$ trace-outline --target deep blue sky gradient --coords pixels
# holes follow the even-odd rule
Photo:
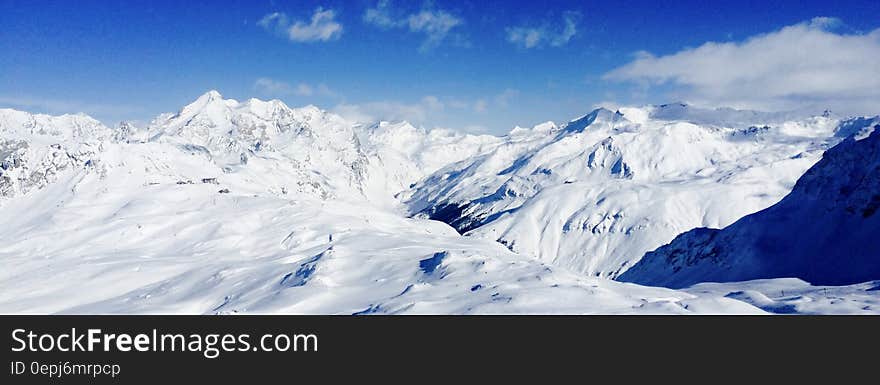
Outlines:
[[[338,105],[390,101],[413,103],[428,95],[471,103],[482,98],[489,102],[486,112],[449,110],[428,124],[464,128],[474,124],[494,132],[504,132],[514,125],[529,125],[548,120],[564,120],[586,113],[597,102],[654,103],[664,102],[662,93],[638,94],[628,85],[601,80],[603,74],[632,60],[635,52],[644,50],[660,56],[712,41],[738,41],[819,16],[832,16],[841,19],[849,31],[877,29],[880,1],[550,1],[475,1],[395,2],[391,5],[402,12],[415,12],[426,6],[448,11],[464,20],[464,25],[456,30],[462,41],[445,40],[431,50],[419,51],[425,36],[400,29],[385,30],[363,23],[363,12],[376,1],[87,1],[33,1],[0,0],[0,106],[54,113],[84,111],[112,125],[122,118],[147,121],[160,112],[174,111],[210,88],[234,99],[269,98],[253,86],[256,78],[265,77],[289,83],[326,84],[335,95],[279,95],[290,106],[312,103],[329,110]],[[299,44],[269,33],[255,23],[270,12],[284,12],[294,19],[307,19],[318,6],[335,10],[344,30],[340,40]],[[562,12],[572,10],[581,13],[577,34],[564,46],[526,49],[507,42],[506,27],[560,23]],[[518,90],[505,107],[491,101],[506,90]]]

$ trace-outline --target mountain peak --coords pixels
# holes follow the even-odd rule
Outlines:
[[[202,95],[200,98],[205,98],[210,101],[217,100],[222,100],[223,98],[219,91],[212,89]]]
[[[571,121],[565,126],[565,130],[569,132],[580,132],[597,121],[616,122],[624,116],[621,113],[612,111],[603,107],[598,107],[588,114]]]
[[[52,136],[69,140],[77,140],[98,139],[106,137],[110,131],[103,123],[84,113],[66,114],[56,116],[29,112],[6,108],[0,108],[0,133],[16,137],[28,137],[33,135],[44,136]]]
[[[223,103],[227,102],[219,92],[215,90],[210,90],[199,96],[196,100],[195,100],[189,104],[184,107],[183,110],[188,111],[199,110],[211,104],[218,103],[218,102]]]
[[[216,110],[222,110],[226,107],[238,104],[235,100],[230,100],[224,99],[222,95],[216,90],[209,90],[209,91],[199,96],[197,99],[183,107],[177,114],[178,117],[186,117],[186,119],[190,119],[197,114],[202,113],[209,109]]]

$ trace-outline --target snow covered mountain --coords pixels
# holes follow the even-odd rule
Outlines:
[[[501,138],[489,135],[468,135],[449,130],[439,129],[427,130],[415,127],[405,122],[379,122],[372,125],[355,127],[363,150],[370,160],[368,174],[372,176],[367,182],[369,193],[374,202],[381,202],[380,197],[394,198],[398,193],[410,188],[419,180],[448,164],[466,159],[474,155],[490,150],[502,142]],[[386,204],[397,205],[399,201],[394,199]]]
[[[854,134],[824,154],[822,159],[799,179],[792,192],[778,203],[757,213],[749,215],[722,230],[701,228],[679,235],[673,242],[647,254],[641,261],[619,277],[621,281],[678,288],[702,282],[728,282],[763,278],[798,277],[814,284],[829,285],[850,284],[880,279],[880,243],[876,240],[880,231],[880,121],[880,117],[847,121]]]
[[[0,109],[0,206],[3,199],[28,193],[33,190],[43,188],[56,181],[58,175],[69,169],[85,167],[94,167],[97,155],[102,149],[104,144],[113,140],[113,133],[99,122],[85,115],[66,115],[60,116],[36,115],[9,109]]]
[[[449,165],[423,180],[405,197],[412,213],[447,222],[464,234],[499,241],[515,252],[536,257],[542,261],[584,274],[613,278],[637,261],[644,253],[666,243],[680,233],[698,227],[723,227],[744,216],[772,205],[788,193],[798,177],[818,159],[824,150],[841,139],[834,134],[842,128],[840,120],[828,114],[794,119],[790,114],[774,114],[726,109],[706,110],[679,104],[639,108],[623,108],[616,112],[601,108],[559,127],[549,122],[530,129],[515,129],[496,147],[473,158]]]
[[[395,123],[382,122],[370,127],[361,127],[316,107],[290,108],[279,100],[265,101],[254,99],[243,102],[224,98],[216,91],[209,91],[176,113],[162,114],[143,129],[124,122],[113,130],[85,115],[46,116],[5,109],[0,111],[0,157],[4,169],[0,183],[0,197],[8,197],[46,186],[53,181],[58,171],[75,166],[133,167],[132,163],[144,163],[144,184],[230,180],[242,184],[238,188],[245,191],[255,190],[280,195],[302,193],[325,199],[369,200],[376,204],[395,205],[394,195],[424,176],[451,161],[463,159],[498,141],[495,137],[458,134],[450,131],[417,129],[405,122]],[[116,164],[100,161],[105,154],[121,147],[153,150],[140,153],[137,149]],[[194,162],[198,164],[188,168],[180,165]]]
[[[0,216],[4,230],[0,235],[0,311],[7,313],[357,313],[626,313],[761,312],[751,305],[717,296],[708,297],[583,277],[511,252],[493,241],[463,237],[443,223],[403,216],[365,195],[371,177],[393,180],[385,194],[393,198],[395,184],[409,184],[450,157],[455,161],[501,142],[496,138],[417,130],[405,123],[361,127],[347,126],[340,118],[314,108],[290,109],[279,102],[232,102],[210,92],[175,114],[162,115],[145,129],[124,125],[112,130],[85,116],[51,117],[4,110],[0,128],[4,145],[1,177],[10,193],[0,198]]]
[[[204,154],[219,167],[227,172],[258,170],[263,173],[248,173],[255,182],[271,186],[274,190],[307,192],[324,198],[362,192],[366,177],[367,159],[350,124],[340,117],[311,106],[293,109],[276,100],[266,102],[254,99],[243,102],[223,98],[217,91],[210,91],[175,114],[164,114],[155,119],[147,129],[147,141],[174,144],[194,154]],[[257,181],[261,174],[276,178]],[[286,185],[284,181],[297,181],[295,186]],[[243,167],[251,162],[255,163],[250,167]]]
[[[450,131],[428,131],[416,128],[405,122],[381,122],[365,128],[313,106],[292,109],[277,99],[266,102],[254,99],[243,102],[223,98],[217,91],[210,91],[175,114],[164,114],[153,121],[147,131],[147,141],[173,143],[193,153],[209,154],[213,162],[228,172],[257,168],[265,175],[268,168],[286,173],[277,179],[297,181],[296,190],[310,192],[323,198],[340,197],[365,197],[378,204],[393,205],[393,195],[451,160],[458,160],[468,157],[497,139],[487,136],[460,135]],[[283,186],[277,180],[262,182],[275,185],[274,190],[290,191],[290,186]],[[243,167],[249,162],[257,162],[259,166]]]
[[[748,298],[727,295],[743,285],[770,298],[779,286],[818,300],[796,306],[796,312],[875,313],[880,303],[870,283],[829,289],[789,280],[721,286],[699,291],[648,287],[581,274],[617,275],[621,262],[633,260],[684,231],[704,224],[720,226],[775,203],[828,146],[866,126],[861,120],[844,121],[829,115],[796,120],[775,114],[700,111],[681,105],[596,111],[562,126],[549,122],[500,137],[421,129],[402,121],[358,125],[313,106],[291,108],[278,101],[233,101],[212,90],[175,113],[163,114],[144,128],[125,123],[110,128],[84,115],[47,116],[0,109],[0,265],[0,313],[312,313],[355,314],[439,313],[760,313],[774,310]],[[843,305],[822,300],[830,295],[854,298]],[[472,230],[464,237],[455,230]]]

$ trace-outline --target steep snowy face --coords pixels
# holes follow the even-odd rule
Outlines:
[[[33,190],[42,188],[56,181],[60,173],[73,168],[98,168],[98,155],[104,143],[112,138],[112,131],[97,121],[85,115],[73,115],[53,116],[34,114],[8,109],[0,109],[0,198],[9,198],[27,193]]]
[[[443,168],[421,181],[404,197],[413,213],[441,220],[470,235],[495,239],[514,251],[579,272],[597,276],[614,277],[623,272],[647,252],[673,239],[677,234],[696,227],[723,227],[750,213],[767,208],[786,194],[800,175],[816,161],[824,150],[840,140],[834,136],[840,121],[827,115],[791,121],[777,115],[733,110],[701,110],[678,104],[643,108],[626,108],[615,112],[602,108],[562,126],[542,125],[530,130],[516,129],[490,151]]]
[[[797,277],[815,284],[838,285],[880,279],[880,243],[876,240],[880,231],[880,122],[880,117],[849,120],[842,127],[853,130],[853,135],[825,153],[821,160],[801,177],[790,194],[770,208],[748,216],[721,230],[700,228],[682,234],[669,244],[649,253],[638,263],[619,278],[623,281],[672,287],[684,287],[706,281],[724,282],[748,280],[760,278]]]

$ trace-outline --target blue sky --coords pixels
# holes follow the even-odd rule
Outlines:
[[[167,1],[145,2],[0,0],[0,106],[49,113],[85,112],[111,125],[122,119],[148,121],[160,112],[173,112],[211,88],[230,98],[278,98],[293,106],[312,104],[357,119],[407,119],[428,127],[442,126],[477,132],[506,133],[512,126],[570,119],[589,112],[595,105],[661,103],[680,99],[699,104],[768,109],[830,106],[846,113],[880,113],[878,89],[880,41],[880,1],[827,2],[705,1],[425,1]]]

